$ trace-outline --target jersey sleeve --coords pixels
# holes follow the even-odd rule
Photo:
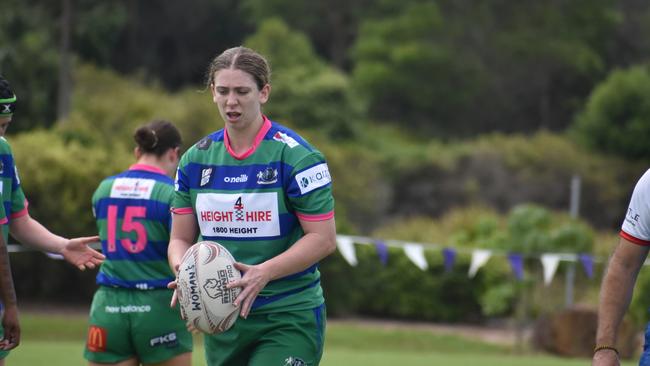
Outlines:
[[[189,178],[186,172],[188,157],[187,159],[187,153],[181,158],[175,179],[175,188],[172,200],[172,206],[171,211],[175,214],[190,214],[194,212],[192,206],[190,191]]]
[[[324,157],[320,152],[314,150],[296,164],[293,169],[287,190],[287,196],[298,218],[308,221],[321,221],[329,219],[334,216],[334,199],[332,193],[332,182],[329,170]]]
[[[650,245],[650,169],[638,181],[634,189],[621,230],[620,235],[624,238],[634,243],[646,246]]]
[[[20,217],[25,216],[28,212],[28,204],[24,193],[21,185],[17,167],[14,160],[13,170],[11,180],[12,187],[11,192],[11,196],[7,197],[10,201],[10,211],[8,215],[11,219]]]
[[[8,220],[5,209],[4,210],[4,205],[1,205],[0,203],[0,225],[4,225],[8,223]],[[0,193],[0,202],[2,202],[2,193]]]

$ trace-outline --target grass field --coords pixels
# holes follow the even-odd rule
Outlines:
[[[328,327],[325,353],[321,365],[327,366],[368,365],[386,366],[391,365],[407,365],[411,366],[438,365],[454,366],[479,364],[483,366],[508,366],[512,365],[547,366],[572,366],[591,364],[589,359],[567,359],[534,354],[516,355],[507,347],[494,345],[451,335],[441,335],[420,329],[389,329],[332,322]],[[48,314],[27,312],[21,314],[22,344],[7,357],[7,366],[38,365],[57,366],[85,365],[82,355],[86,329],[86,317],[82,315]],[[200,337],[197,336],[192,365],[206,365]],[[636,362],[624,362],[623,366],[632,366]]]

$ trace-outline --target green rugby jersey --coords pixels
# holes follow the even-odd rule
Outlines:
[[[264,123],[255,140],[253,148],[239,157],[231,149],[225,129],[220,130],[204,138],[187,151],[180,160],[176,181],[176,192],[172,205],[174,214],[195,214],[202,239],[215,241],[225,246],[239,262],[253,265],[261,263],[285,251],[304,235],[298,219],[313,221],[327,220],[334,216],[334,202],[330,175],[324,156],[296,133],[264,117]],[[324,301],[320,284],[320,274],[316,263],[306,270],[268,283],[258,296],[252,307],[252,313],[310,309],[321,305]]]
[[[6,219],[2,224],[2,234],[6,242],[8,241],[9,229],[8,224],[10,220],[26,215],[28,213],[27,208],[28,205],[23,191],[21,187],[17,169],[10,145],[4,137],[0,137],[0,192],[3,198],[3,209],[6,215]]]
[[[0,205],[0,225],[4,225],[8,223],[8,218],[5,211],[4,206],[5,205]],[[2,198],[2,194],[0,192],[0,198]],[[6,240],[5,239],[5,244],[8,244]]]
[[[103,180],[96,190],[92,198],[93,210],[96,220],[105,260],[102,264],[96,279],[97,284],[106,286],[145,290],[160,288],[166,288],[167,284],[175,278],[168,264],[167,253],[171,223],[170,205],[174,192],[173,180],[160,169],[142,164],[135,164],[127,171]]]

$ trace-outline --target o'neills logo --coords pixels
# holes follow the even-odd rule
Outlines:
[[[95,326],[94,325],[89,327],[87,342],[87,349],[92,352],[103,352],[106,350],[107,334],[106,329],[101,327]]]
[[[244,174],[239,175],[241,176],[235,177],[225,177],[224,180],[225,183],[244,183],[248,181],[248,175]]]

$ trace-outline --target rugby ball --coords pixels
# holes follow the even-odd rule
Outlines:
[[[209,241],[203,241],[195,244],[186,252],[179,267],[177,279],[177,296],[182,318],[199,330],[205,333],[214,334],[226,331],[234,324],[238,317],[239,307],[234,307],[233,302],[240,292],[240,288],[227,289],[226,285],[231,281],[241,279],[241,273],[234,266],[235,260],[227,249],[218,243]]]

